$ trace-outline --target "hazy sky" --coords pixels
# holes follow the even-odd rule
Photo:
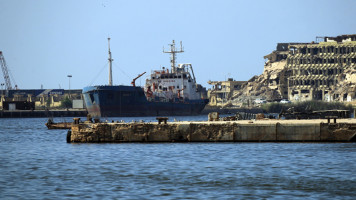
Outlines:
[[[87,85],[108,84],[107,45],[107,37],[111,36],[111,49],[114,61],[113,66],[113,83],[129,85],[138,74],[158,69],[163,66],[170,67],[169,54],[162,54],[162,48],[174,40],[183,42],[185,53],[178,54],[178,63],[192,63],[197,81],[206,87],[208,80],[224,80],[229,77],[239,80],[246,80],[263,72],[264,56],[275,50],[277,43],[286,42],[311,42],[318,36],[335,36],[343,34],[356,34],[356,0],[300,0],[296,1],[280,0],[244,0],[176,0],[56,0],[0,0],[0,50],[4,55],[8,66],[19,88],[24,89],[39,89],[42,83],[44,88],[53,89],[57,88],[68,89],[69,85],[67,75],[71,74],[71,89],[81,89]],[[135,82],[144,86],[146,75]],[[0,82],[5,82],[1,73]]]

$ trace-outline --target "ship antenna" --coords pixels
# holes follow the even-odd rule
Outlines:
[[[112,83],[112,62],[113,60],[111,56],[110,45],[110,36],[108,39],[108,49],[109,59],[108,57],[109,65],[109,86],[110,86],[114,85]]]
[[[165,51],[163,48],[163,53],[170,53],[171,55],[171,61],[170,59],[171,65],[171,73],[176,73],[176,64],[175,66],[176,58],[176,53],[180,53],[184,52],[182,45],[182,42],[180,42],[180,50],[177,50],[175,47],[175,41],[173,40],[172,44],[168,44],[170,45],[170,51]]]

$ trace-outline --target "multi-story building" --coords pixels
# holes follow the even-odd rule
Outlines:
[[[352,35],[343,35],[335,37],[324,37],[324,42],[304,44],[293,44],[289,45],[289,51],[286,68],[290,72],[290,76],[287,76],[288,98],[293,101],[313,100],[338,101],[351,101],[355,96],[355,89],[353,85],[340,91],[339,88],[345,84],[346,72],[350,72],[356,68],[356,34]]]
[[[213,86],[212,90],[208,90],[209,105],[214,106],[224,106],[231,98],[235,90],[239,90],[248,82],[246,81],[236,81],[231,78],[230,78],[226,81],[210,81],[207,83]]]
[[[302,43],[278,43],[276,50],[265,56],[266,62],[265,62],[263,74],[253,77],[248,81],[219,81],[209,82],[213,87],[208,94],[210,101],[209,105],[214,106],[223,106],[229,104],[237,104],[251,99],[264,98],[269,101],[279,101],[282,99],[288,99],[292,101],[320,100],[327,101],[356,101],[356,34],[351,35],[343,35],[335,37],[317,37],[317,39],[324,39],[320,42]]]

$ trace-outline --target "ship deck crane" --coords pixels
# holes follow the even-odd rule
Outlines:
[[[146,73],[145,71],[144,73],[143,73],[139,75],[135,78],[133,80],[131,83],[135,88],[135,81]]]
[[[8,90],[12,90],[13,89],[12,86],[9,74],[9,71],[7,67],[5,59],[3,55],[2,51],[0,51],[0,63],[2,70],[4,78],[5,84],[5,88],[8,92]],[[16,88],[17,90],[17,86],[15,82],[15,90]],[[14,78],[11,76],[14,82]]]

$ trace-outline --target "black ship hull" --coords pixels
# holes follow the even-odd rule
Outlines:
[[[168,101],[148,101],[141,87],[125,86],[95,86],[83,88],[83,92],[84,100],[89,114],[93,117],[118,117],[123,116],[127,117],[132,116],[170,116],[197,115],[201,113],[208,101],[207,99],[192,100],[172,99]]]

